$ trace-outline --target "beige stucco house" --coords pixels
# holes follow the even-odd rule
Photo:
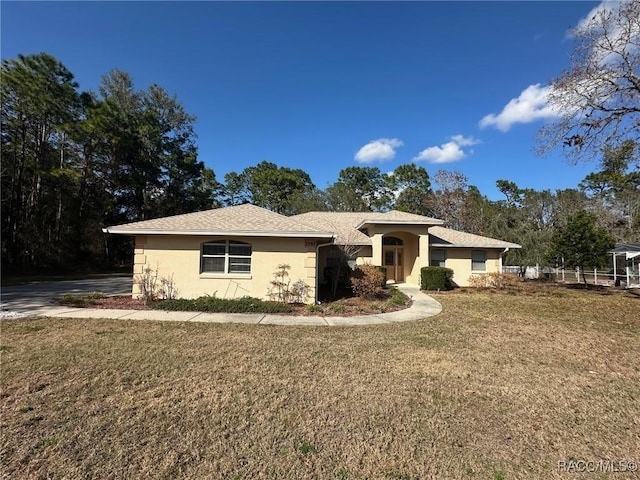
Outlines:
[[[334,250],[347,244],[352,252],[351,261],[356,264],[368,263],[386,266],[388,282],[419,285],[421,268],[428,265],[444,266],[454,270],[454,282],[460,286],[466,286],[471,275],[502,271],[502,255],[511,248],[521,248],[517,244],[443,228],[441,220],[397,211],[383,212],[313,212],[287,217],[250,204],[241,205],[108,227],[104,229],[105,233],[135,236],[134,275],[133,295],[139,295],[141,275],[149,267],[160,277],[172,277],[180,297],[193,298],[207,294],[225,298],[250,296],[267,299],[274,272],[281,263],[290,265],[289,278],[294,282],[301,279],[310,287],[310,302],[315,301],[319,284],[326,281],[325,273],[336,257]]]

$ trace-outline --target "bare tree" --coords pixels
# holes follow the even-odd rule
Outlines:
[[[603,2],[570,32],[577,43],[572,56],[572,67],[552,82],[547,100],[549,105],[558,115],[558,120],[542,128],[539,133],[538,148],[539,153],[545,153],[561,145],[569,161],[574,163],[599,157],[604,147],[619,145],[626,140],[638,141],[640,130],[640,0]]]
[[[458,230],[464,230],[464,224],[463,219],[468,187],[468,179],[465,175],[458,171],[448,171],[441,169],[434,175],[434,181],[438,188],[430,194],[429,199],[430,205],[430,209],[436,217],[442,219],[447,227]]]

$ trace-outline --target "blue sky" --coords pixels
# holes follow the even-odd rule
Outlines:
[[[544,105],[545,85],[569,66],[573,44],[567,32],[599,4],[595,2],[75,2],[1,2],[1,58],[44,51],[56,56],[74,74],[82,90],[96,90],[102,75],[114,67],[129,72],[140,90],[155,82],[177,96],[189,113],[196,115],[199,155],[222,182],[225,173],[268,160],[282,166],[305,169],[320,189],[333,182],[342,168],[355,165],[379,166],[384,173],[414,160],[433,176],[438,169],[461,170],[481,192],[496,200],[501,196],[494,185],[497,179],[510,179],[522,187],[553,189],[574,187],[597,164],[570,166],[558,152],[542,158],[533,153],[536,132],[550,115]]]

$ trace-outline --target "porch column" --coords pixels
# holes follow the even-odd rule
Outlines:
[[[145,249],[147,245],[147,235],[139,235],[135,237],[135,245],[133,267],[133,273],[132,296],[134,298],[141,298],[142,294],[141,277],[144,273],[146,265],[147,258],[145,253]]]
[[[383,244],[382,240],[384,235],[380,233],[376,233],[371,237],[372,245],[372,264],[378,266],[383,266]]]
[[[429,250],[428,233],[423,235],[419,235],[419,251],[420,261],[419,263],[420,267],[425,267],[429,266]]]
[[[304,262],[305,271],[306,277],[304,281],[309,288],[308,294],[309,294],[307,301],[315,303],[317,299],[318,274],[317,261],[317,246],[319,242],[312,240],[305,240],[305,244],[306,256]]]

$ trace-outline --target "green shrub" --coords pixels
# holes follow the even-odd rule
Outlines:
[[[328,306],[328,310],[332,313],[339,314],[345,313],[346,309],[344,305],[340,303],[332,303]]]
[[[384,273],[376,266],[365,264],[357,267],[353,272],[351,280],[352,290],[355,295],[362,298],[373,298],[381,291],[384,278]]]
[[[453,270],[449,268],[432,266],[421,268],[421,288],[424,290],[449,290],[453,288],[453,284],[452,280],[453,274]]]
[[[60,305],[76,307],[81,307],[85,308],[97,304],[96,300],[104,297],[104,295],[96,292],[84,296],[80,296],[71,294],[65,294],[58,298],[58,302]]]
[[[396,288],[391,288],[391,298],[387,301],[387,305],[391,307],[399,307],[404,306],[408,304],[410,300],[408,296]]]
[[[291,305],[270,301],[265,301],[255,298],[246,296],[238,299],[223,299],[212,296],[204,296],[196,299],[171,299],[154,301],[149,304],[151,308],[156,309],[174,311],[195,311],[215,313],[289,313],[293,311]]]
[[[307,312],[310,313],[321,313],[323,312],[323,308],[321,305],[313,304],[308,304],[306,307]]]

